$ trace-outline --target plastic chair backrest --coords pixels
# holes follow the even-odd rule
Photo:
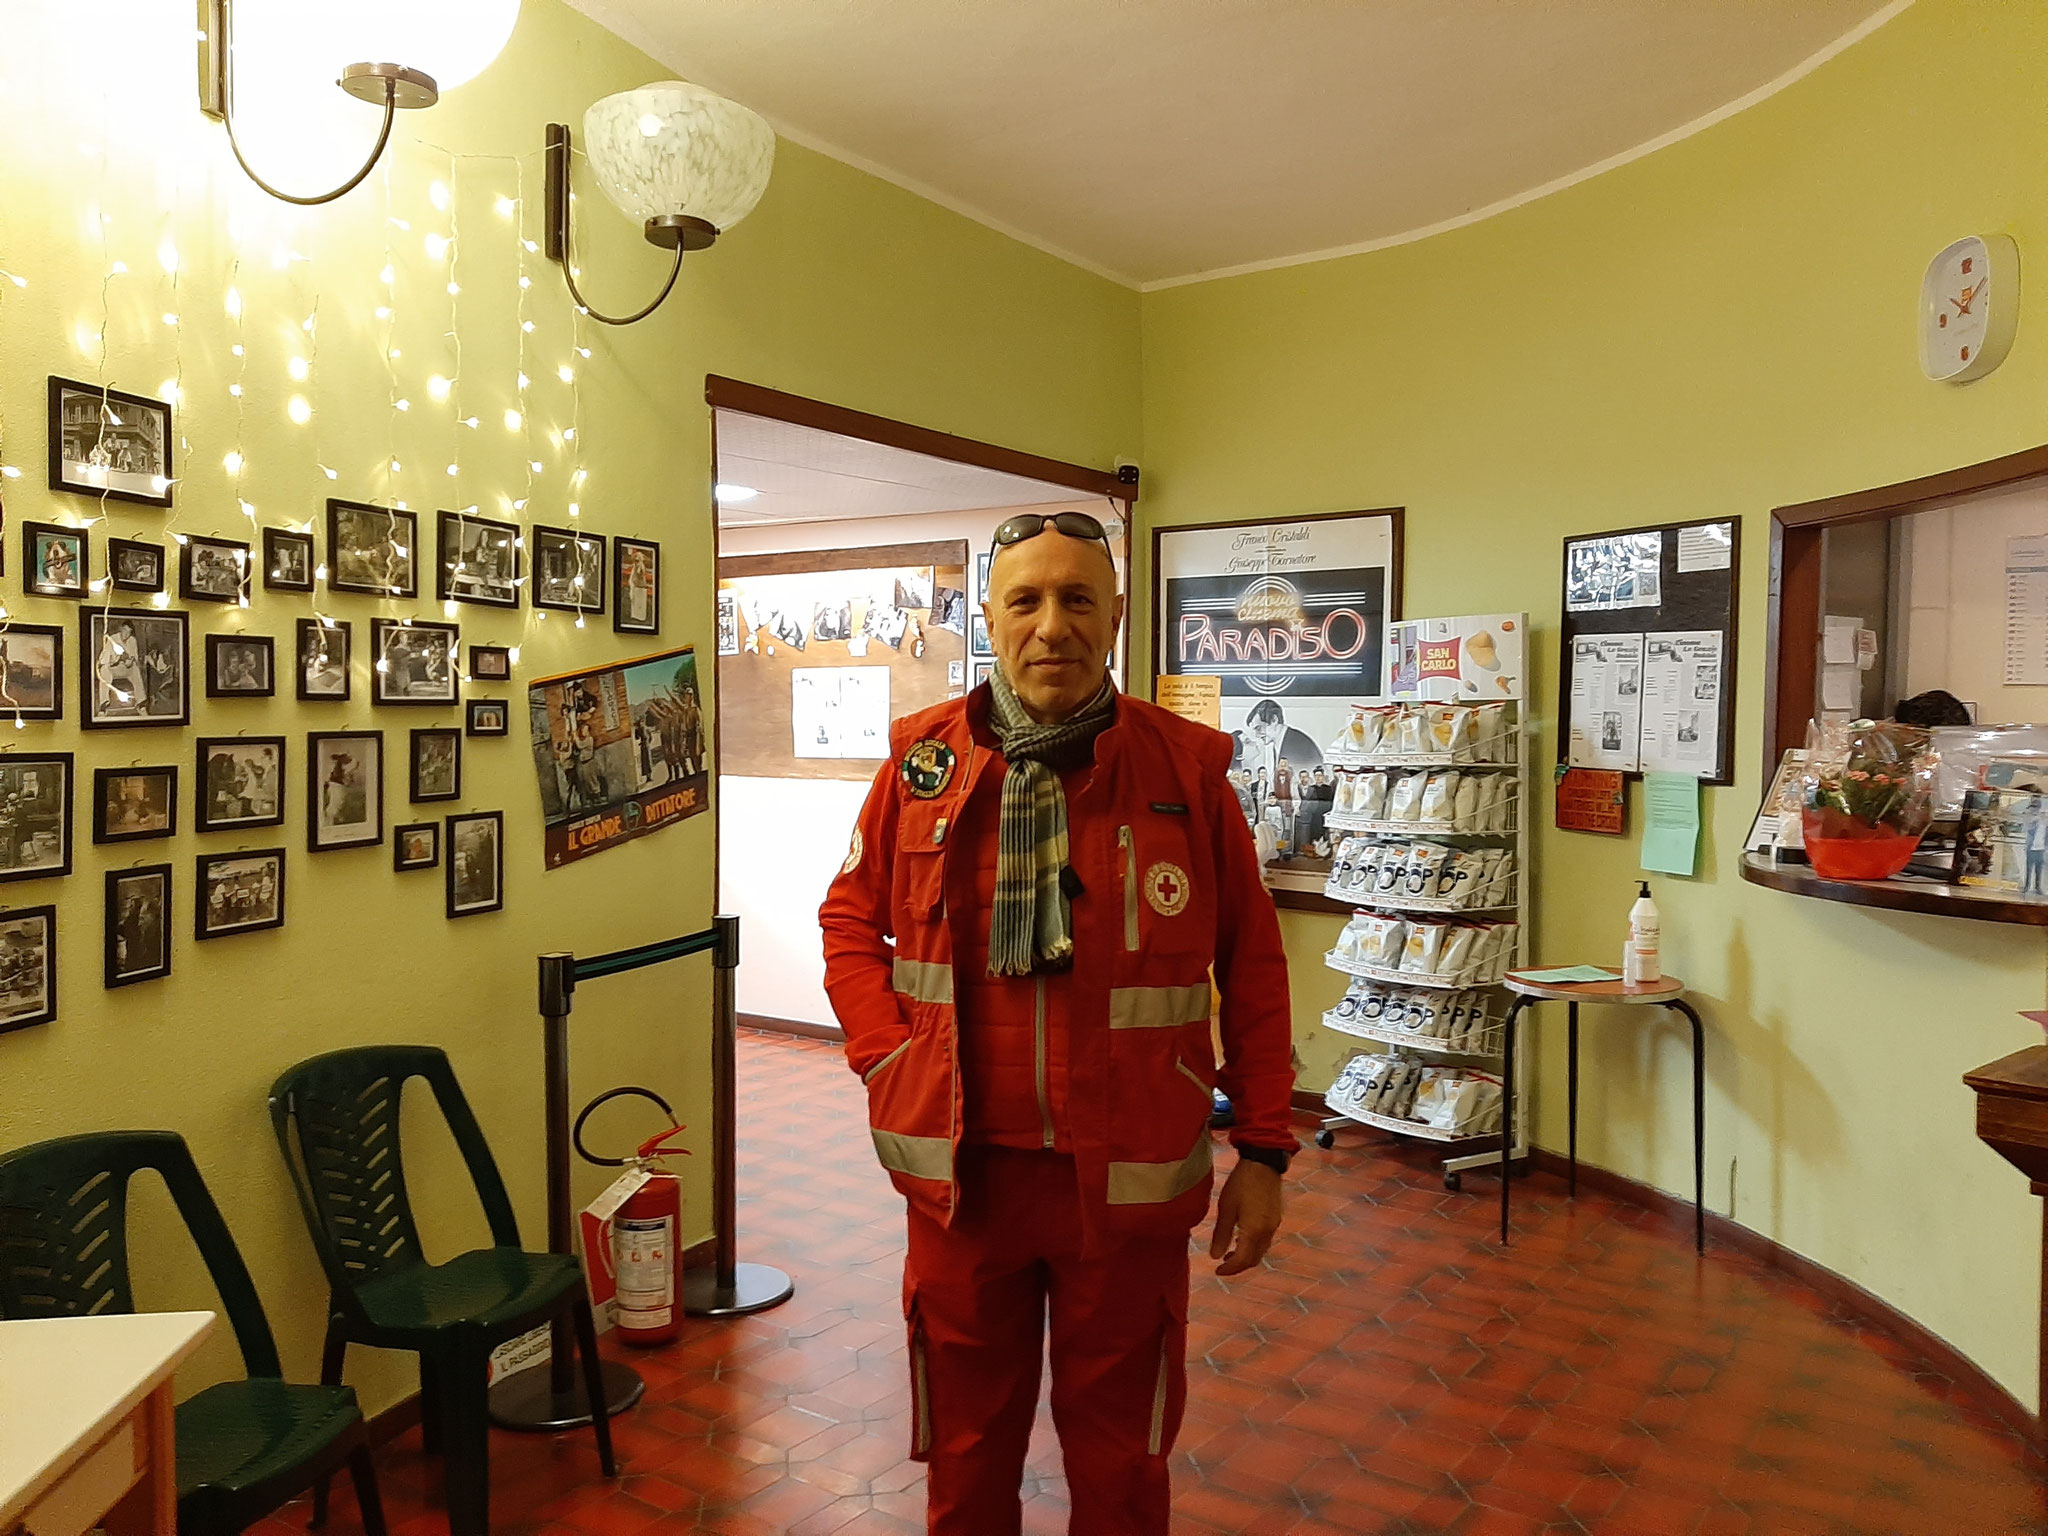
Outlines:
[[[378,1276],[411,1268],[424,1262],[407,1190],[400,1144],[401,1095],[406,1081],[417,1076],[428,1083],[467,1166],[496,1246],[519,1247],[516,1219],[498,1169],[444,1051],[429,1046],[369,1046],[326,1053],[289,1068],[273,1085],[269,1101],[274,1128],[329,1284],[339,1299]]]
[[[50,1140],[0,1155],[0,1317],[23,1319],[133,1312],[126,1225],[129,1180],[148,1168],[161,1175],[210,1275],[234,1332],[249,1376],[278,1378],[282,1373],[273,1336],[244,1261],[181,1136],[169,1131],[129,1131],[78,1135]]]

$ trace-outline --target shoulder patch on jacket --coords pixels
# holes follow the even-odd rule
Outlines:
[[[1146,899],[1153,909],[1164,917],[1177,916],[1187,906],[1191,892],[1190,882],[1184,870],[1174,863],[1162,861],[1152,864],[1147,870],[1144,884]]]
[[[848,854],[842,865],[841,875],[852,873],[860,864],[864,850],[864,840],[860,829],[857,825],[853,830]]]

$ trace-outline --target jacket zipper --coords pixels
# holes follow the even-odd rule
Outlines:
[[[1138,917],[1138,885],[1132,829],[1129,825],[1119,827],[1118,839],[1123,866],[1125,943],[1127,952],[1136,952],[1139,946]]]
[[[1055,1144],[1055,1135],[1049,1100],[1048,1081],[1048,1060],[1046,1026],[1046,992],[1044,976],[1038,976],[1035,980],[1034,1031],[1036,1085],[1042,1121],[1042,1144],[1045,1149],[1052,1149]]]

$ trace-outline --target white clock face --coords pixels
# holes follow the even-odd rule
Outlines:
[[[1999,365],[2011,343],[2017,306],[2017,249],[2006,236],[1961,238],[1935,256],[1923,278],[1919,331],[1922,369],[1931,379],[1960,381],[1980,377]]]

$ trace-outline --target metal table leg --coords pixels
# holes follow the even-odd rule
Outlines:
[[[1500,1177],[1501,1184],[1500,1239],[1504,1246],[1508,1245],[1512,1164],[1515,1129],[1516,1059],[1516,1028],[1519,1015],[1532,999],[1517,994],[1505,1017],[1503,1028],[1503,1098],[1501,1130]]]
[[[1569,1064],[1568,1069],[1568,1198],[1575,1199],[1577,1158],[1576,1143],[1580,1064],[1579,1053],[1579,1006],[1576,1000],[1568,1001]]]
[[[1693,1053],[1693,1137],[1694,1147],[1696,1252],[1704,1253],[1704,1069],[1703,1026],[1699,1015],[1689,1003],[1680,997],[1665,1005],[1683,1014],[1691,1026]]]

